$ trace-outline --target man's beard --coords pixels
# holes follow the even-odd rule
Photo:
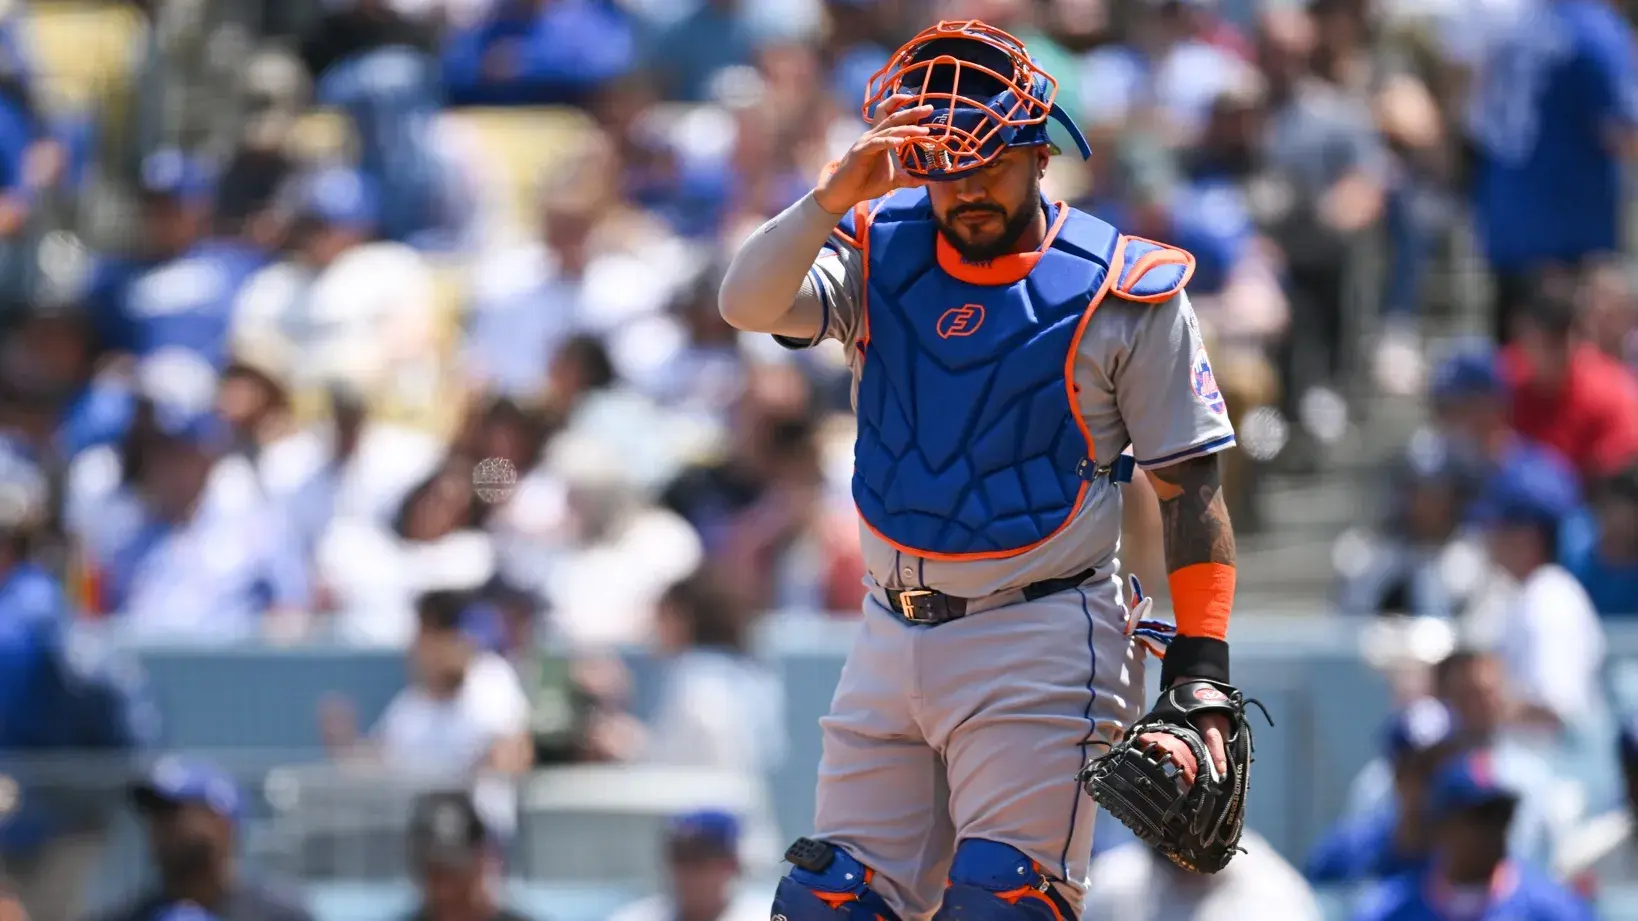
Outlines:
[[[1026,199],[1025,204],[1010,216],[999,206],[977,204],[957,206],[938,220],[939,231],[943,237],[967,263],[986,263],[1012,252],[1018,241],[1033,223],[1041,208],[1039,193],[1035,192]],[[1004,223],[1001,233],[995,238],[981,242],[971,242],[962,238],[955,227],[955,220],[965,214],[993,214],[1001,217]]]

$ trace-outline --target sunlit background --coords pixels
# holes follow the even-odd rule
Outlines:
[[[1547,0],[161,0],[127,3],[2,0],[0,10],[0,817],[0,883],[35,921],[75,921],[97,908],[141,906],[155,879],[143,827],[173,801],[201,804],[244,879],[264,880],[320,921],[374,921],[413,910],[422,838],[453,847],[474,827],[500,902],[539,921],[601,921],[639,898],[627,921],[753,921],[765,917],[785,844],[811,828],[819,732],[865,592],[852,502],[848,376],[836,343],[800,354],[728,328],[715,313],[719,273],[740,239],[802,194],[857,133],[864,81],[902,40],[939,18],[981,17],[1024,38],[1093,142],[1093,160],[1055,159],[1046,192],[1199,258],[1191,291],[1241,443],[1225,460],[1241,570],[1233,633],[1235,677],[1276,716],[1257,736],[1249,846],[1263,858],[1212,919],[1348,919],[1374,871],[1334,863],[1395,821],[1394,772],[1425,746],[1425,720],[1389,718],[1422,696],[1442,697],[1474,745],[1496,745],[1529,788],[1516,855],[1600,903],[1600,918],[1638,918],[1638,872],[1618,754],[1626,705],[1638,698],[1638,424],[1638,300],[1613,229],[1624,207],[1616,172],[1638,110],[1632,31],[1617,21],[1586,54],[1588,112],[1531,95],[1529,46]],[[1135,875],[1162,873],[1119,827],[1100,822],[1094,878],[1089,921],[1197,917],[1156,898],[1206,899],[1206,884]],[[1572,116],[1611,129],[1590,160],[1539,171],[1498,168]],[[1131,486],[1122,559],[1168,607],[1153,492]],[[458,809],[410,832],[417,793],[469,790],[471,816]],[[677,866],[699,883],[675,893]]]

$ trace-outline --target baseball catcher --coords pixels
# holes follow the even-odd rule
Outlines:
[[[778,921],[1071,921],[1079,916],[1097,797],[1133,825],[1152,814],[1158,842],[1207,870],[1206,843],[1230,855],[1240,826],[1250,739],[1230,677],[1226,631],[1235,585],[1235,543],[1221,492],[1218,454],[1236,441],[1185,291],[1195,259],[1172,245],[1124,234],[1106,222],[1043,196],[1040,182],[1059,144],[1090,157],[1087,141],[1055,99],[1057,85],[1015,37],[978,21],[943,22],[911,38],[870,81],[862,113],[870,127],[819,179],[813,191],[748,237],[725,274],[719,304],[727,322],[799,350],[838,340],[851,367],[857,426],[852,487],[871,586],[858,633],[824,721],[814,834],[793,844],[772,910]],[[1159,496],[1176,630],[1143,619],[1144,601],[1127,602],[1116,561],[1123,486],[1143,467]],[[1145,657],[1163,651],[1163,704],[1142,721]],[[1199,846],[1173,829],[1200,829]],[[1094,754],[1112,752],[1080,780]]]

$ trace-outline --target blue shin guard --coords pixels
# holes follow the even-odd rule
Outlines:
[[[899,921],[898,917],[881,895],[868,888],[873,872],[845,851],[827,843],[802,837],[787,851],[786,858],[794,867],[780,882],[773,900],[772,921]]]
[[[942,904],[932,921],[1074,921],[1076,916],[1069,905],[1037,863],[1012,846],[981,839],[966,839],[957,846]]]

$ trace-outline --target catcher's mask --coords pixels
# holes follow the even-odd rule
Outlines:
[[[898,149],[898,157],[908,174],[929,181],[949,181],[989,164],[1010,147],[1050,144],[1046,125],[1049,118],[1064,126],[1085,160],[1092,155],[1086,140],[1068,114],[1055,103],[1057,81],[1034,63],[1019,39],[977,20],[941,22],[910,39],[870,78],[862,111],[868,122],[881,102],[897,93],[913,97],[912,105],[935,105],[937,110],[920,123],[932,129],[928,136],[912,139]]]

